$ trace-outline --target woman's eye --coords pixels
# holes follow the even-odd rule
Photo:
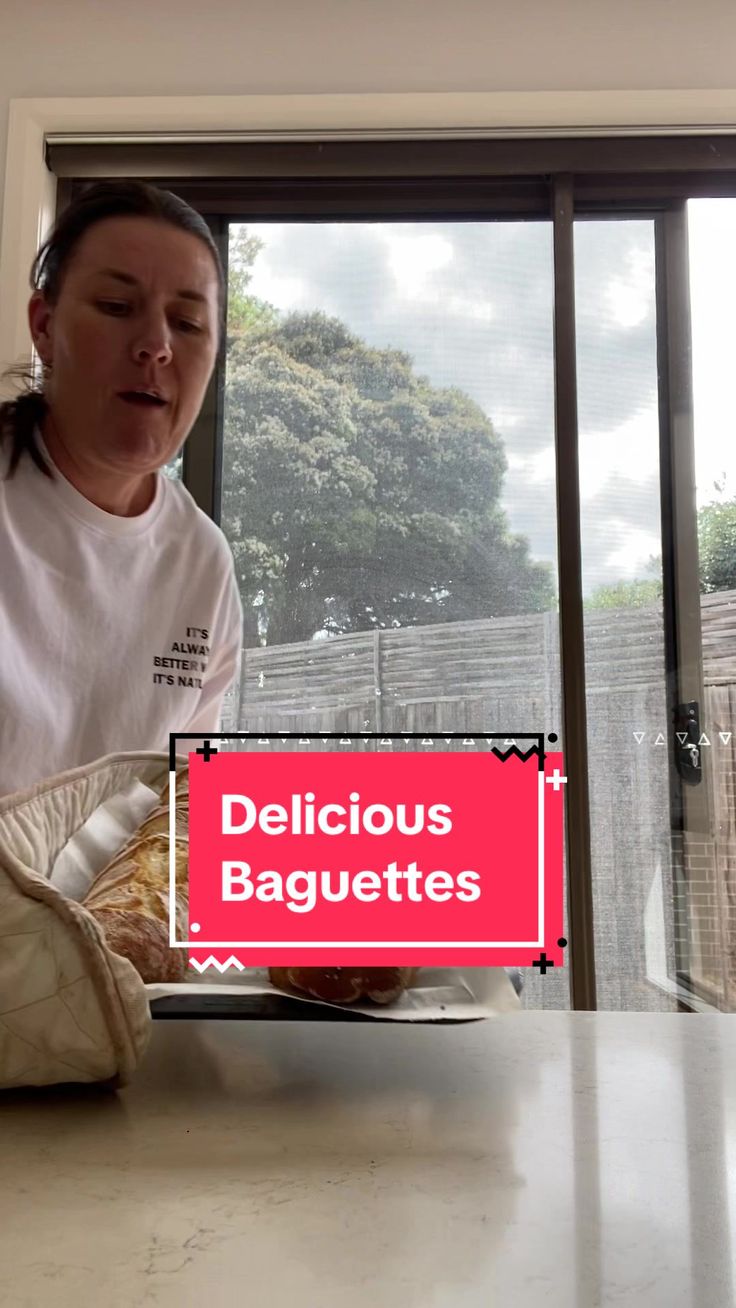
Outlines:
[[[118,302],[114,301],[100,300],[96,305],[104,312],[116,316],[123,316],[127,311],[129,307],[127,302]]]
[[[178,321],[178,325],[180,329],[186,332],[192,332],[196,333],[201,332],[202,328],[200,323],[191,320],[179,319]]]

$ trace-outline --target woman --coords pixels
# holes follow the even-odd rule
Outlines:
[[[0,409],[0,795],[115,751],[168,749],[169,732],[217,732],[225,696],[236,675],[241,644],[242,614],[230,548],[218,527],[198,508],[185,488],[160,471],[181,448],[197,417],[215,363],[224,316],[225,282],[217,250],[203,219],[175,196],[137,182],[95,184],[65,210],[32,266],[28,324],[43,368],[43,383]]]

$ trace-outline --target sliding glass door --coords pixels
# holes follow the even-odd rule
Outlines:
[[[566,856],[574,1003],[615,1009],[736,1008],[736,458],[730,418],[736,279],[736,138],[256,142],[128,147],[50,144],[49,165],[64,179],[62,204],[91,176],[146,176],[178,192],[206,216],[229,269],[228,329],[216,375],[182,460],[171,467],[228,535],[236,563],[245,612],[243,678],[229,699],[227,725],[241,730],[427,732],[556,731],[568,761]],[[572,972],[526,977],[526,1005],[568,1007]]]
[[[235,555],[246,620],[244,669],[238,721],[241,731],[426,732],[464,734],[561,730],[554,423],[552,231],[550,222],[386,222],[236,223],[229,229],[230,305],[225,391],[221,523]],[[569,1006],[567,972],[528,977],[524,1001],[539,1006]]]

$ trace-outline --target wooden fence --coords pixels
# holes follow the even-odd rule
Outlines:
[[[682,851],[671,832],[667,749],[656,741],[667,734],[663,624],[660,604],[642,609],[589,610],[585,618],[588,736],[599,1005],[604,1008],[672,1008],[674,1001],[649,979],[673,970],[679,921],[693,922],[703,968],[727,1008],[736,1003],[736,863],[733,857],[735,751],[719,745],[707,759],[713,790],[714,825],[710,838]],[[239,697],[231,718],[240,731],[317,733],[337,730],[357,737],[361,731],[400,732],[557,732],[562,742],[558,614],[547,613],[374,632],[244,651]],[[702,721],[726,732],[736,709],[736,591],[702,597],[705,698]],[[561,975],[529,976],[525,1002],[534,1007],[567,1007],[566,981]],[[693,939],[680,936],[680,950],[693,949]]]

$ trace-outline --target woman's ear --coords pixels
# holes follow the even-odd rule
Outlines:
[[[53,311],[42,291],[35,291],[31,296],[28,307],[28,322],[35,349],[45,368],[50,368],[53,361],[53,333],[52,329]]]

